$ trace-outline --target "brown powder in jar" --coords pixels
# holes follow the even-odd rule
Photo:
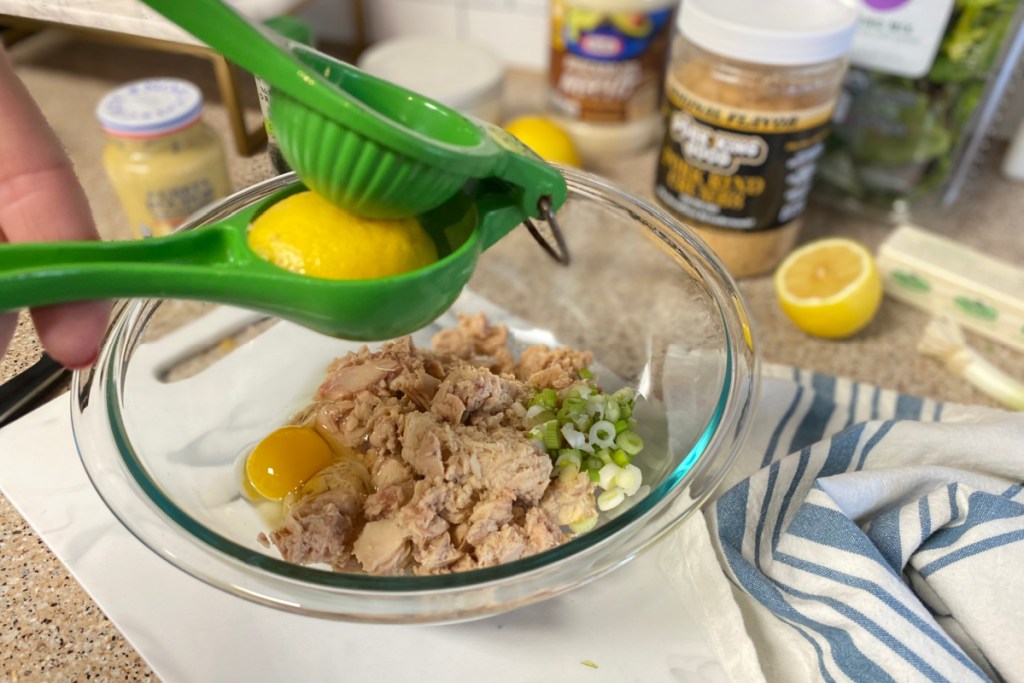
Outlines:
[[[799,236],[804,205],[818,149],[827,135],[827,126],[845,67],[840,60],[809,66],[767,66],[725,58],[678,38],[666,83],[668,126],[659,161],[656,196],[708,243],[735,277],[756,276],[773,270],[793,247]]]

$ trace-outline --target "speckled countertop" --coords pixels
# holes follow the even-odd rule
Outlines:
[[[153,673],[7,501],[0,496],[0,680],[152,680]],[[206,120],[228,140],[225,114],[218,101],[211,68],[199,58],[86,44],[53,33],[22,43],[12,51],[16,67],[71,153],[105,238],[128,238],[130,234],[99,162],[104,139],[93,121],[93,107],[106,91],[129,79],[172,74],[188,78],[201,86],[208,99]],[[868,330],[842,343],[810,339],[791,326],[778,308],[769,278],[741,282],[765,361],[797,365],[940,400],[993,405],[991,401],[914,349],[928,316],[888,298]],[[1017,264],[1024,263],[1020,216],[1024,213],[1024,186],[1004,181],[995,170],[1002,149],[994,149],[968,187],[960,203],[951,210],[918,216],[918,222],[939,233]],[[889,233],[889,225],[822,207],[811,208],[802,236],[804,240],[826,235],[850,235],[875,249]],[[650,196],[654,151],[618,161],[613,167],[596,169],[635,193]],[[24,317],[12,346],[0,363],[0,383],[35,362],[41,352],[34,334]],[[513,74],[507,85],[507,116],[537,108],[541,102],[542,79],[536,74]],[[273,174],[263,154],[245,160],[228,149],[232,179],[238,189]],[[1024,378],[1024,354],[971,336],[968,340],[990,360],[1016,377]],[[258,113],[253,109],[250,120],[258,122]]]

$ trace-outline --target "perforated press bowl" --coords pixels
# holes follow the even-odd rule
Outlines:
[[[97,491],[124,526],[154,552],[197,579],[249,600],[306,615],[373,622],[449,622],[489,615],[551,597],[590,582],[635,558],[699,508],[731,465],[748,427],[757,387],[757,357],[741,296],[719,261],[690,230],[651,205],[582,172],[564,168],[570,196],[558,217],[573,259],[569,268],[554,263],[520,227],[483,255],[466,292],[450,313],[413,337],[425,347],[439,327],[453,324],[455,311],[487,312],[493,321],[508,324],[517,345],[543,342],[591,350],[602,375],[636,387],[643,397],[639,429],[647,444],[637,461],[649,490],[603,517],[596,529],[552,550],[497,567],[438,576],[383,577],[333,572],[289,563],[257,541],[258,533],[270,530],[258,510],[240,496],[237,462],[264,434],[281,425],[310,399],[330,360],[356,347],[352,344],[242,310],[207,305],[201,317],[182,322],[182,302],[128,301],[118,312],[93,370],[77,373],[73,381],[73,428],[83,463]],[[191,229],[235,211],[296,180],[283,175],[230,197],[186,225]]]

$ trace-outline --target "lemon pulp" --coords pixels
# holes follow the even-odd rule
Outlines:
[[[505,129],[533,151],[545,161],[580,167],[581,160],[577,150],[571,138],[566,131],[549,119],[539,116],[525,116],[516,119],[506,124]]]
[[[872,320],[880,305],[883,291],[881,279],[871,253],[861,243],[845,238],[827,238],[808,243],[790,254],[776,270],[774,281],[776,293],[781,307],[787,316],[797,327],[814,336],[833,339],[849,337],[862,329]]]
[[[261,440],[247,457],[245,464],[245,480],[242,484],[260,496],[272,500],[282,500],[288,493],[301,487],[316,474],[332,463],[333,452],[329,444],[313,429],[300,426],[286,426],[273,431]]]
[[[419,269],[437,260],[437,251],[433,241],[415,218],[395,219],[368,219],[349,213],[313,192],[305,191],[290,196],[271,206],[254,220],[249,229],[247,238],[249,245],[258,256],[280,267],[300,274],[323,278],[348,280],[384,277]]]

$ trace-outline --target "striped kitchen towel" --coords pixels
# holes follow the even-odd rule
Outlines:
[[[699,520],[690,520],[664,547],[660,562],[669,579],[706,622],[720,660],[734,681],[1024,681],[1024,414],[933,402],[825,375],[777,366],[765,367],[759,410],[739,462]]]

